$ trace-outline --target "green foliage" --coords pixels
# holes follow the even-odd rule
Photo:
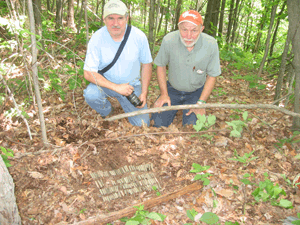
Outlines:
[[[198,164],[194,163],[193,162],[192,167],[195,169],[188,171],[192,173],[197,173],[194,178],[193,180],[195,180],[193,181],[199,180],[203,181],[203,185],[209,185],[210,182],[208,178],[206,177],[212,176],[211,174],[207,173],[201,174],[197,174],[200,173],[209,169],[211,167],[209,166],[202,166]]]
[[[241,48],[237,47],[225,46],[221,49],[220,54],[220,58],[225,61],[230,62],[229,65],[229,67],[234,68],[238,70],[245,69],[243,70],[251,71],[259,66],[260,65],[255,64],[254,57],[252,53],[244,51]]]
[[[237,161],[243,163],[245,165],[247,165],[249,162],[254,160],[258,158],[259,157],[254,157],[250,158],[251,156],[254,152],[254,149],[253,151],[249,153],[245,153],[243,156],[239,156],[235,148],[234,153],[235,158],[229,158],[229,160]]]
[[[156,193],[157,196],[160,196],[162,194],[157,190],[159,189],[155,186],[152,186],[152,188]]]
[[[8,157],[14,157],[13,151],[11,149],[7,148],[7,149],[1,146],[0,145],[1,152],[2,150],[1,156],[6,166],[6,167],[10,167],[13,165],[11,165],[9,160]]]
[[[300,141],[300,139],[296,139],[294,140],[295,137],[300,134],[300,132],[298,131],[294,131],[292,136],[289,138],[279,139],[277,143],[275,143],[275,146],[278,150],[278,148],[282,148],[286,143],[294,144],[292,143],[299,143]]]
[[[123,217],[125,218],[119,219],[123,222],[127,222],[126,223],[125,225],[140,225],[138,224],[146,225],[151,224],[151,220],[161,221],[165,221],[163,220],[167,217],[164,215],[159,213],[151,212],[144,210],[144,205],[139,205],[141,206],[134,206],[137,210],[134,216],[131,218]]]
[[[207,224],[211,225],[216,224],[220,225],[220,223],[218,223],[219,219],[218,215],[214,214],[216,213],[208,212],[206,212],[201,216],[200,221],[201,221]],[[195,221],[195,216],[199,213],[193,209],[191,210],[187,210],[187,216],[193,221]],[[239,225],[239,223],[237,222],[225,222],[225,225]],[[183,225],[192,225],[191,223],[187,223]]]
[[[210,115],[207,117],[204,115],[197,114],[197,118],[196,125],[193,125],[194,129],[198,132],[202,130],[206,130],[207,129],[211,126],[215,124],[216,120],[216,117],[214,115]]]
[[[297,218],[298,216],[299,220],[296,220],[290,222],[293,224],[300,225],[300,217],[300,213],[297,213]]]
[[[255,189],[251,194],[257,202],[263,201],[264,202],[270,201],[271,205],[278,206],[285,208],[293,208],[292,202],[289,201],[285,199],[280,199],[279,203],[278,200],[281,195],[286,196],[286,192],[281,188],[280,188],[278,184],[274,185],[272,181],[267,178],[269,174],[265,173],[264,176],[265,176],[265,180],[259,182],[258,188]]]
[[[239,120],[235,120],[230,122],[226,122],[228,125],[232,127],[232,130],[230,134],[230,137],[241,137],[241,134],[243,130],[243,127],[247,127],[246,121],[247,122],[249,120],[248,117],[248,113],[249,112],[245,111],[242,116],[244,121]]]
[[[267,88],[265,87],[267,86],[263,84],[259,84],[258,80],[262,80],[262,78],[257,76],[257,74],[248,73],[247,75],[240,75],[233,72],[231,73],[235,75],[231,78],[235,80],[239,79],[244,80],[248,82],[249,82],[249,88],[256,88],[260,90]]]

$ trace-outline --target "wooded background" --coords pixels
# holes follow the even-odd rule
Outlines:
[[[178,0],[152,0],[146,1],[136,0],[123,2],[128,6],[130,18],[129,23],[143,30],[148,37],[152,54],[155,57],[163,37],[169,32],[178,29],[177,22],[181,13],[190,8],[199,11],[204,19],[205,33],[210,34],[218,40],[223,71],[234,69],[237,73],[245,68],[250,73],[242,78],[256,88],[267,88],[259,83],[263,77],[273,77],[276,81],[275,100],[274,104],[278,104],[285,99],[285,103],[292,101],[294,105],[294,112],[300,113],[299,99],[300,75],[300,0],[277,0],[273,1],[259,0],[190,0],[186,1]],[[41,92],[52,90],[58,92],[63,100],[66,93],[84,85],[83,72],[82,68],[86,50],[86,45],[91,35],[97,30],[103,26],[103,8],[106,1],[94,0],[1,0],[0,5],[1,74],[0,93],[0,114],[4,109],[5,103],[16,95],[20,96],[14,103],[13,113],[26,120],[26,108],[33,104],[38,106],[43,142],[47,142],[43,112]],[[300,118],[294,117],[292,129],[300,129]],[[30,125],[27,124],[28,130],[30,137]]]

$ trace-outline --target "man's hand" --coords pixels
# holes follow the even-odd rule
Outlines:
[[[195,115],[200,114],[201,115],[205,115],[206,112],[204,108],[202,109],[191,109],[187,112],[189,113],[186,113],[186,116],[188,116],[192,113],[195,113]]]
[[[162,107],[166,102],[168,105],[169,106],[171,106],[171,101],[169,96],[167,95],[161,95],[154,104],[154,108],[158,107]]]
[[[142,93],[139,97],[139,98],[142,103],[142,105],[141,106],[137,106],[137,108],[143,108],[145,105],[147,101],[147,93]]]
[[[128,96],[134,91],[134,87],[130,85],[128,84],[130,83],[125,83],[123,84],[118,84],[115,91],[120,94],[124,96]]]

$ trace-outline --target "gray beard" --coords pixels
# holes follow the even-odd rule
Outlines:
[[[180,34],[180,39],[184,46],[189,48],[194,46],[198,40],[200,36],[201,33],[200,33],[195,41],[192,42],[194,43],[189,44],[189,45],[185,43],[185,42],[181,35]]]

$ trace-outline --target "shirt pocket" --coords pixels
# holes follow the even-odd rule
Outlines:
[[[206,68],[202,67],[195,67],[195,69],[193,69],[193,71],[191,81],[191,86],[197,89],[202,87],[205,84],[206,78],[207,73]]]

